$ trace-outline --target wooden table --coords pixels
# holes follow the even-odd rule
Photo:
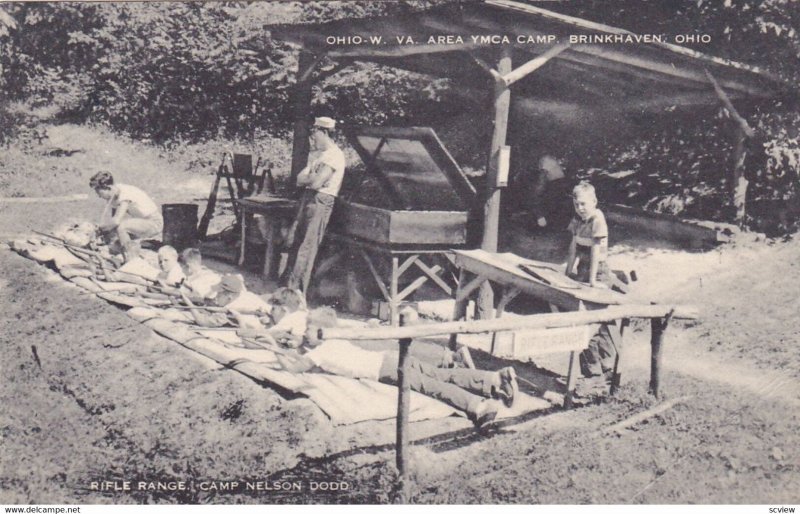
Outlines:
[[[446,272],[450,270],[455,271],[455,266],[451,252],[452,245],[407,245],[378,243],[331,231],[326,237],[340,244],[343,250],[349,251],[361,258],[389,306],[391,324],[396,327],[399,323],[399,311],[401,302],[424,284],[430,280],[449,296],[453,294],[455,284],[448,283]],[[387,281],[382,277],[376,265],[376,259],[387,256],[391,261],[391,268]],[[342,254],[339,252],[320,264],[315,272],[322,276]],[[415,279],[403,289],[399,291],[399,283],[402,276],[410,272],[414,270],[418,273]]]
[[[511,253],[493,253],[482,250],[453,250],[455,265],[459,268],[459,282],[455,297],[454,321],[466,317],[468,297],[483,283],[488,281],[500,287],[501,291],[496,310],[496,316],[501,317],[508,303],[520,294],[526,294],[547,302],[553,311],[572,311],[601,309],[613,305],[631,304],[627,297],[609,289],[594,288],[566,277],[560,267],[549,263],[524,258]],[[578,361],[578,351],[573,349],[570,354],[565,401],[566,407],[571,404],[575,384]],[[621,350],[623,328],[626,323],[622,321],[616,329],[608,327],[617,350],[617,361],[615,365],[612,392],[620,384],[618,367]],[[501,331],[493,335],[492,348],[493,354],[500,343]],[[457,340],[455,333],[450,340],[451,349],[455,349]]]
[[[611,305],[633,304],[626,296],[609,289],[594,288],[566,277],[560,267],[550,263],[528,259],[509,253],[494,253],[478,250],[453,250],[455,263],[460,270],[459,287],[457,302],[465,302],[467,296],[484,282],[491,281],[504,289],[497,310],[501,314],[509,300],[522,292],[545,301],[561,309],[570,311],[577,310],[582,306],[588,309],[601,308]],[[525,271],[523,267],[534,270],[535,274]]]
[[[279,235],[282,227],[291,223],[296,213],[297,204],[295,200],[274,196],[255,196],[238,200],[237,204],[241,214],[241,238],[238,265],[242,266],[245,260],[247,236],[247,220],[255,214],[263,215],[266,221],[265,250],[263,268],[263,275],[269,279],[276,279],[278,275],[280,260]]]

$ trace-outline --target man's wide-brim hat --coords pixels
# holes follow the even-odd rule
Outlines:
[[[334,129],[336,124],[335,120],[329,117],[316,117],[314,123],[314,127],[317,127],[327,129]]]

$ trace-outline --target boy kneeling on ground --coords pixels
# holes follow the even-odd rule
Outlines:
[[[139,256],[139,241],[146,238],[159,236],[163,228],[163,218],[157,204],[142,190],[134,186],[115,182],[111,173],[103,171],[96,174],[90,178],[90,186],[99,197],[107,201],[101,219],[99,231],[106,236],[111,246],[118,242],[121,248],[126,263]]]

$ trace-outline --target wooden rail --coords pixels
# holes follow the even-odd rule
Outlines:
[[[654,396],[659,397],[660,374],[663,336],[671,319],[696,319],[700,316],[697,308],[690,306],[670,305],[629,305],[625,304],[591,311],[580,311],[540,314],[515,318],[504,318],[424,324],[415,324],[418,315],[412,308],[405,308],[400,314],[400,326],[369,328],[352,327],[344,328],[320,328],[318,334],[320,339],[379,340],[399,340],[398,379],[398,405],[396,423],[396,461],[399,477],[397,501],[404,504],[408,501],[409,487],[408,468],[410,389],[408,378],[408,354],[414,337],[444,336],[459,333],[484,333],[516,330],[558,328],[610,322],[618,320],[626,321],[632,318],[651,318],[651,368],[650,391]],[[574,370],[577,366],[577,354],[573,352],[570,359],[570,378],[574,378]],[[569,383],[564,407],[570,406],[569,388],[573,385]]]
[[[696,319],[700,316],[698,309],[690,306],[648,305],[620,305],[597,310],[551,313],[521,317],[484,320],[447,322],[395,327],[362,328],[358,327],[334,328],[319,329],[319,339],[382,340],[442,336],[458,333],[471,334],[519,330],[569,327],[597,323],[608,323],[619,319],[638,318],[663,318],[672,313],[672,319]]]

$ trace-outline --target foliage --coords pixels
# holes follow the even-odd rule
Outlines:
[[[758,106],[736,104],[757,134],[747,142],[746,174],[749,180],[748,203],[753,207],[751,225],[760,229],[772,218],[785,228],[796,223],[797,212],[786,216],[776,213],[796,210],[800,170],[800,153],[797,134],[800,129],[800,117],[795,113],[797,92],[790,89],[800,78],[800,2],[782,0],[698,0],[677,4],[648,0],[618,0],[599,2],[595,0],[576,0],[575,2],[555,3],[547,8],[638,32],[664,34],[671,38],[677,34],[706,34],[711,36],[711,43],[684,44],[704,53],[748,64],[772,74],[787,84],[785,98]],[[730,172],[733,166],[733,123],[723,108],[713,117],[690,113],[645,133],[631,143],[610,148],[602,160],[595,155],[593,164],[581,163],[579,158],[573,160],[581,175],[597,182],[605,199],[658,211],[728,221],[732,219],[730,204]],[[626,177],[614,181],[614,175]]]
[[[11,44],[13,51],[1,59],[8,71],[8,90],[14,98],[37,104],[57,103],[64,114],[79,120],[94,120],[136,137],[165,143],[181,138],[196,141],[222,136],[250,137],[259,130],[275,134],[285,133],[292,121],[290,90],[296,68],[296,50],[270,39],[264,25],[282,22],[305,22],[351,16],[370,16],[426,7],[429,2],[361,2],[297,3],[263,2],[247,4],[193,3],[33,3],[11,4],[10,13],[24,28],[13,33]],[[359,122],[405,114],[419,95],[433,97],[433,89],[423,87],[421,80],[399,70],[359,66],[330,79],[321,88],[318,105],[340,108],[356,102],[366,107],[357,118]],[[368,91],[367,97],[359,97],[361,91]]]
[[[670,37],[681,34],[711,35],[711,43],[689,43],[683,44],[705,53],[749,64],[767,70],[792,83],[800,78],[800,32],[800,3],[792,0],[697,0],[678,2],[666,2],[659,0],[576,0],[568,2],[552,2],[546,8],[641,33],[664,34]]]
[[[0,114],[10,100],[57,107],[63,116],[80,122],[95,121],[136,138],[170,146],[226,139],[251,144],[287,136],[293,120],[291,93],[297,66],[297,49],[270,38],[269,25],[324,22],[342,18],[396,15],[440,5],[445,2],[408,0],[395,2],[369,1],[216,3],[162,2],[9,3],[0,7]],[[793,85],[800,79],[800,3],[787,0],[695,0],[677,3],[657,0],[572,0],[568,2],[546,2],[546,8],[643,33],[712,35],[711,42],[688,45],[705,53],[759,66]],[[604,182],[599,172],[636,171],[621,182],[608,182],[609,194],[629,204],[705,217],[726,218],[726,171],[731,168],[730,124],[723,111],[717,117],[701,118],[648,131],[630,145],[607,147],[605,154],[593,153],[591,161],[574,156],[571,168]],[[347,124],[422,124],[434,126],[458,140],[460,131],[483,130],[455,123],[455,113],[470,110],[463,105],[464,94],[451,83],[380,65],[356,63],[315,84],[313,113],[333,115]],[[751,201],[794,199],[799,174],[798,119],[791,104],[745,108],[746,116],[759,135],[750,145],[748,172],[751,178]],[[5,113],[0,138],[9,138],[14,123]],[[480,167],[475,158],[463,164]]]

